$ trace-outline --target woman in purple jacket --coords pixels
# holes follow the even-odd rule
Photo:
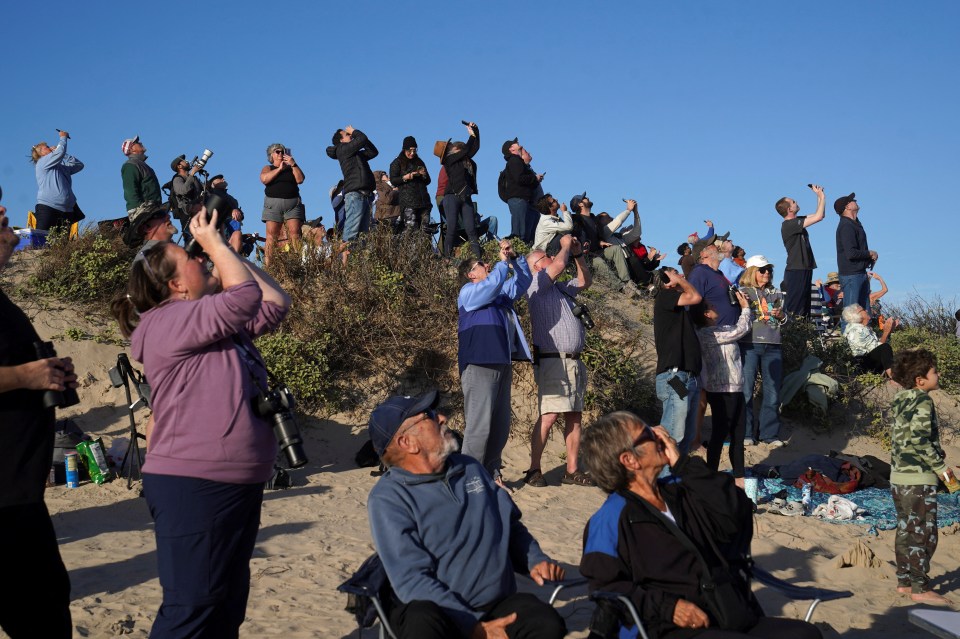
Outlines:
[[[254,413],[252,399],[268,386],[265,364],[251,339],[277,327],[289,308],[290,298],[273,279],[235,253],[216,230],[216,211],[208,220],[205,208],[191,220],[190,231],[217,269],[219,280],[206,270],[203,258],[190,258],[183,248],[165,241],[151,247],[133,264],[126,296],[115,301],[112,308],[124,335],[131,338],[131,355],[140,362],[151,385],[152,428],[148,428],[148,452],[144,466],[143,488],[155,525],[159,577],[164,596],[150,635],[157,637],[236,637],[244,617],[249,588],[249,562],[257,536],[264,485],[271,476],[278,447],[269,423]]]

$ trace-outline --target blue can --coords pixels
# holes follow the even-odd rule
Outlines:
[[[78,460],[78,456],[76,452],[66,452],[64,456],[66,473],[66,484],[68,488],[77,488],[79,485]]]
[[[812,485],[809,483],[805,483],[802,488],[802,497],[803,515],[810,515],[812,511]]]

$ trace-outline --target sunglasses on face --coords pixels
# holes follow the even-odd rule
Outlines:
[[[758,273],[770,274],[774,271],[772,266],[767,266],[758,268]]]
[[[638,436],[633,442],[630,448],[636,448],[644,443],[648,441],[655,441],[656,437],[652,430],[649,426],[645,426],[641,432]]]

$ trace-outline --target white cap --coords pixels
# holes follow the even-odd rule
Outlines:
[[[746,267],[764,267],[772,264],[762,255],[754,255],[749,258],[746,263]]]

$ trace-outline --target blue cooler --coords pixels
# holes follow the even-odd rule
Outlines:
[[[29,228],[24,229],[14,229],[14,233],[20,237],[20,243],[15,247],[15,251],[27,249],[45,248],[48,231]]]

